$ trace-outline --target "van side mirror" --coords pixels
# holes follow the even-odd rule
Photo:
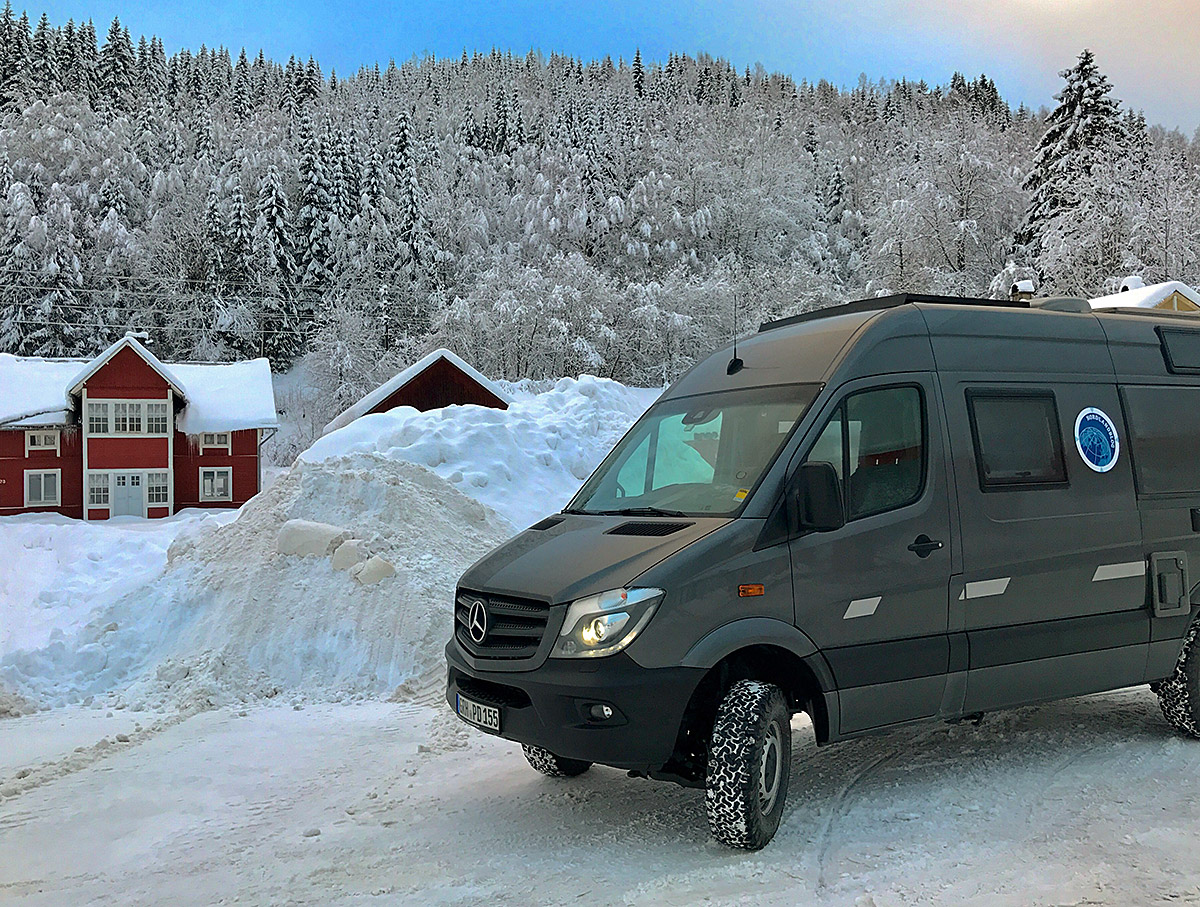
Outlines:
[[[842,528],[845,521],[840,480],[832,464],[825,462],[806,462],[800,466],[789,487],[786,500],[789,524],[792,532],[806,531],[829,532]]]

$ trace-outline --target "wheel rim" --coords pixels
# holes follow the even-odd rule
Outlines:
[[[760,809],[763,814],[769,814],[773,809],[778,797],[782,772],[782,734],[777,722],[772,722],[768,728],[763,741],[759,781]]]

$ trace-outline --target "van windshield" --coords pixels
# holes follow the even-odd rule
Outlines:
[[[596,470],[567,508],[569,512],[701,516],[730,515],[739,509],[819,390],[818,385],[786,385],[676,398],[656,404],[648,410]]]

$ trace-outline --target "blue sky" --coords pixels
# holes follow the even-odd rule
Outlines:
[[[137,35],[155,33],[164,39],[168,52],[205,43],[265,50],[277,59],[312,55],[346,75],[362,64],[423,54],[458,55],[463,48],[559,51],[587,58],[630,56],[638,46],[646,59],[664,59],[669,52],[703,50],[732,60],[739,68],[756,63],[802,78],[852,85],[862,72],[871,78],[906,77],[944,83],[956,68],[971,76],[986,71],[1010,100],[1037,106],[1050,103],[1060,83],[1056,73],[1070,64],[1082,46],[1092,47],[1123,101],[1144,110],[1151,121],[1192,131],[1200,122],[1200,68],[1190,63],[1200,38],[1199,0],[810,0],[586,2],[511,0],[416,0],[378,4],[354,0],[333,4],[307,0],[250,4],[221,0],[193,4],[148,0],[49,0],[43,6],[27,8],[34,19],[44,8],[55,22],[92,17],[101,36],[114,14]]]

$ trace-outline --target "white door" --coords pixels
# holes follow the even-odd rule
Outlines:
[[[145,517],[145,497],[143,477],[142,473],[119,473],[114,476],[114,483],[112,491],[112,516],[130,516]]]

